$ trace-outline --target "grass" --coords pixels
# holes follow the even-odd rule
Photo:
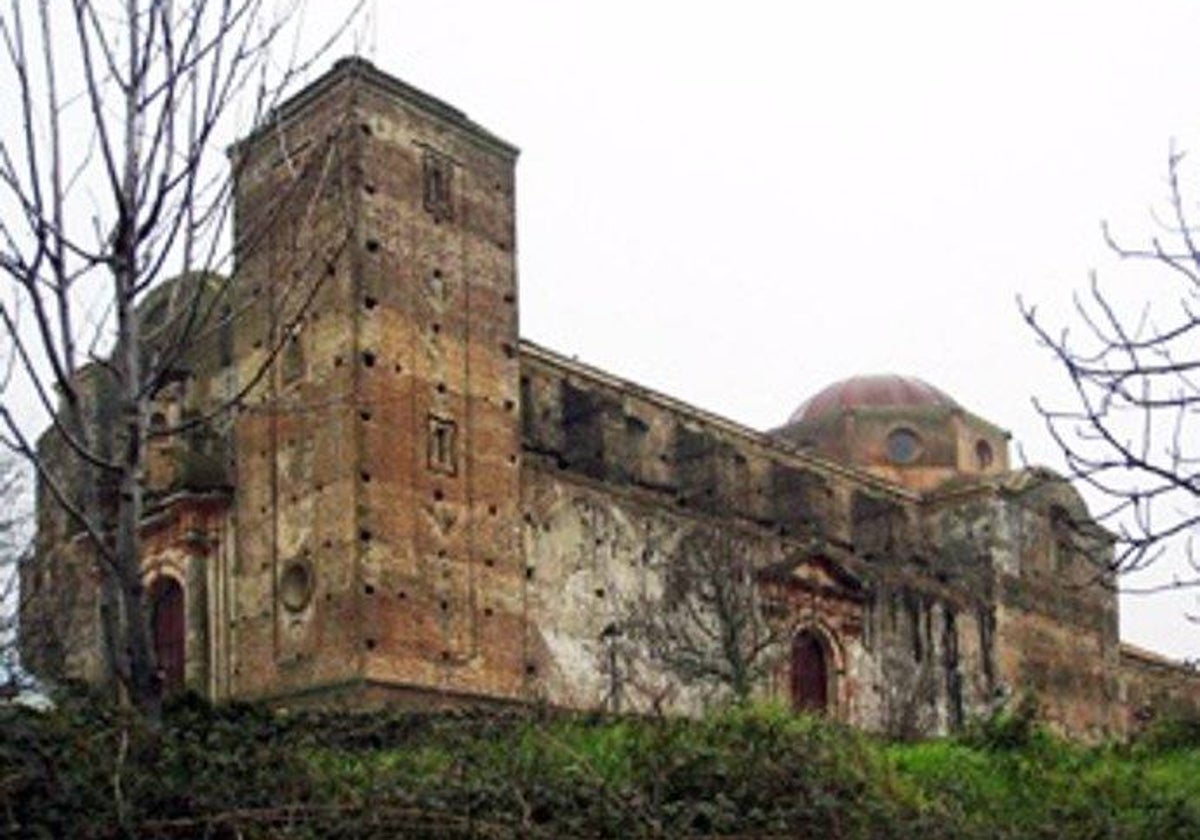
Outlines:
[[[1120,745],[1083,746],[1041,733],[1035,741],[1016,748],[995,750],[950,740],[884,746],[906,793],[916,798],[923,807],[944,810],[969,833],[1002,837],[1052,837],[1187,838],[1200,836],[1200,748],[1180,747],[1165,751]]]
[[[902,743],[873,738],[835,724],[770,707],[726,711],[702,720],[661,720],[530,713],[414,713],[277,715],[247,705],[213,708],[195,701],[172,708],[160,733],[147,734],[101,705],[72,700],[47,716],[0,709],[0,834],[37,837],[215,836],[276,837],[701,837],[956,838],[1200,838],[1200,727],[1164,729],[1135,743],[1085,746],[1051,736],[1020,714],[978,724],[958,738]],[[127,751],[118,750],[122,731],[131,734]],[[113,779],[120,778],[120,803],[115,802]]]

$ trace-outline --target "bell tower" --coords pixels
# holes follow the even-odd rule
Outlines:
[[[262,286],[280,311],[283,251],[319,253],[328,276],[276,364],[262,416],[239,422],[238,458],[251,464],[238,470],[238,528],[230,694],[261,696],[353,691],[371,698],[437,692],[437,696],[519,698],[525,683],[523,574],[519,538],[518,332],[514,200],[516,149],[470,121],[463,113],[355,58],[342,62],[279,109],[275,126],[250,136],[234,153],[238,171],[238,238],[271,241],[261,257],[249,259],[238,285]],[[279,236],[280,222],[258,218],[288,170],[316,179],[314,200],[306,207],[300,235]],[[288,149],[298,161],[276,160]]]

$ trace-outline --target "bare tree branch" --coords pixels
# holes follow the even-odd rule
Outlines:
[[[290,86],[337,43],[357,9],[314,51],[302,56],[286,39],[301,16],[304,0],[291,0],[274,14],[265,0],[59,0],[13,0],[0,14],[0,75],[20,111],[19,130],[0,139],[0,277],[10,291],[0,303],[0,344],[6,343],[5,395],[19,384],[50,422],[50,431],[35,445],[25,422],[6,405],[0,408],[3,443],[33,464],[43,496],[87,545],[98,581],[108,664],[127,698],[153,718],[162,695],[147,618],[141,536],[150,486],[151,441],[186,440],[237,409],[268,380],[283,346],[302,325],[327,279],[333,275],[354,227],[350,211],[340,202],[339,124],[292,169],[291,187],[271,196],[256,225],[243,225],[232,243],[231,218],[234,179],[217,140],[232,135],[235,106],[250,101],[249,129],[265,129]],[[233,327],[232,320],[255,305],[242,290],[241,265],[283,228],[296,237],[296,269],[271,287],[268,332],[252,363],[240,367],[230,391],[170,423],[152,424],[163,389],[186,374],[190,358]],[[305,237],[316,216],[341,223],[343,231]],[[280,65],[272,52],[277,46],[293,53]],[[84,210],[75,193],[91,198],[91,211]],[[166,315],[153,318],[160,302]]]
[[[1145,247],[1129,247],[1119,242],[1106,223],[1101,231],[1114,256],[1131,264],[1165,269],[1142,295],[1144,303],[1132,311],[1124,288],[1103,286],[1093,274],[1086,297],[1075,297],[1075,312],[1083,328],[1079,334],[1051,328],[1033,306],[1019,300],[1021,313],[1041,344],[1048,348],[1072,385],[1073,401],[1063,408],[1033,401],[1066,461],[1068,477],[1093,491],[1103,509],[1098,518],[1117,538],[1112,571],[1126,573],[1145,570],[1168,554],[1186,559],[1195,570],[1194,538],[1200,525],[1200,393],[1200,320],[1193,304],[1200,291],[1200,255],[1183,180],[1184,155],[1172,147],[1167,163],[1167,221],[1156,221],[1161,230]],[[1191,586],[1197,580],[1179,580],[1137,588],[1144,591]]]
[[[711,692],[727,694],[737,702],[745,702],[779,663],[787,636],[787,627],[771,620],[770,609],[751,559],[755,554],[734,535],[698,530],[687,536],[664,563],[661,581],[662,591],[643,593],[642,598],[626,606],[620,630],[659,667],[666,669],[688,684],[704,684]]]

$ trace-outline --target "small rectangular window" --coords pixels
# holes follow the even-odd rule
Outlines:
[[[452,188],[453,184],[453,165],[449,159],[430,150],[425,151],[423,173],[424,197],[424,208],[438,222],[450,220],[453,216]]]
[[[457,473],[456,425],[455,421],[431,415],[429,419],[428,454],[428,465],[430,470],[452,476]]]

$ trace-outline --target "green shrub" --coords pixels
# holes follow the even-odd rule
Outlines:
[[[1173,712],[1156,718],[1136,737],[1136,745],[1158,752],[1182,749],[1193,749],[1200,748],[1200,714],[1190,708]]]
[[[987,717],[972,719],[958,738],[962,743],[986,750],[1009,750],[1028,749],[1045,739],[1047,733],[1040,722],[1040,713],[1036,700],[1028,695],[1023,695],[1013,707],[1004,706]]]
[[[71,697],[47,714],[0,708],[0,835],[40,838],[193,837],[302,838],[465,837],[827,837],[839,840],[1018,838],[1166,838],[1200,836],[1200,750],[1176,744],[1168,751],[1113,746],[1085,747],[1049,735],[1018,713],[975,724],[963,738],[907,743],[883,743],[843,726],[776,707],[735,708],[698,720],[517,712],[273,712],[257,705],[213,706],[190,696],[169,703],[161,728],[148,730],[101,702]]]

